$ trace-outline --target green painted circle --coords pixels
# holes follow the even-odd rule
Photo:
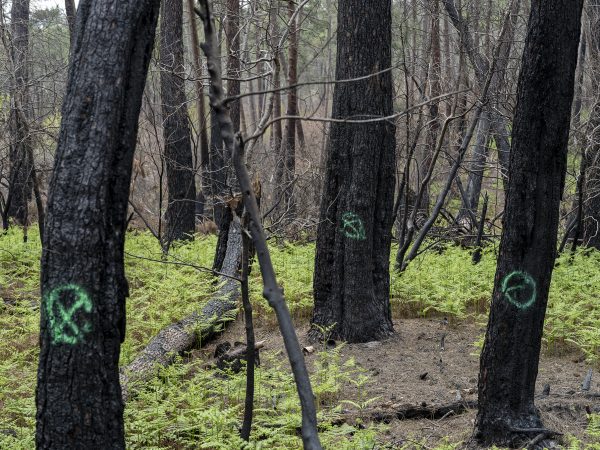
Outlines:
[[[504,278],[501,285],[501,292],[503,293],[503,297],[510,303],[519,309],[525,310],[529,308],[535,303],[537,296],[537,288],[535,280],[527,272],[521,271],[513,271]]]
[[[366,240],[366,235],[365,230],[363,222],[360,217],[356,214],[351,212],[347,212],[342,215],[341,220],[342,225],[341,232],[348,238],[356,240]]]
[[[67,284],[53,289],[45,296],[45,307],[53,344],[57,344],[62,343],[74,345],[83,340],[83,335],[91,331],[91,326],[88,321],[80,328],[78,324],[74,321],[73,317],[80,309],[87,313],[91,313],[93,306],[92,302],[86,291],[76,284]],[[73,303],[68,309],[60,300],[60,295],[66,292],[72,292],[75,298]]]

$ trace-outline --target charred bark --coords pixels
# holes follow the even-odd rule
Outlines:
[[[123,252],[127,205],[142,96],[153,45],[159,8],[159,0],[81,0],[65,98],[62,111],[62,121],[54,169],[50,185],[46,233],[41,265],[41,285],[42,297],[38,383],[36,396],[37,414],[36,445],[38,449],[124,449],[123,407],[118,368],[120,345],[125,335],[125,300],[128,294],[128,285],[124,274]]]
[[[600,3],[596,1],[590,1],[587,6],[588,16],[590,20],[590,74],[593,96],[595,102],[590,113],[587,129],[588,143],[585,155],[585,165],[587,169],[584,188],[583,235],[584,245],[600,250]]]
[[[551,276],[555,258],[560,201],[566,172],[567,149],[583,0],[533,0],[518,85],[516,114],[513,127],[510,172],[500,248],[490,315],[484,347],[481,355],[479,381],[479,410],[476,421],[474,437],[482,445],[518,446],[534,437],[542,425],[539,413],[534,404],[534,392],[537,375],[543,325]]]
[[[295,216],[295,204],[293,196],[293,181],[295,176],[296,158],[296,129],[298,121],[294,117],[298,115],[298,108],[297,87],[292,87],[287,90],[287,108],[286,115],[291,117],[285,121],[281,150],[277,163],[277,180],[276,184],[279,191],[277,197],[282,199],[280,205],[282,214],[286,214],[287,222]],[[295,86],[298,82],[298,22],[297,13],[295,16],[295,1],[289,0],[288,5],[289,31],[288,66],[288,86]]]
[[[223,143],[220,126],[217,116],[211,111],[211,121],[215,130],[216,147],[214,151],[215,159],[216,192],[215,201],[215,220],[219,228],[219,233],[213,265],[214,270],[220,271],[222,266],[228,244],[228,231],[233,218],[231,210],[226,203],[226,195],[231,195],[233,183],[231,167],[231,153]],[[228,49],[227,72],[229,79],[227,86],[229,96],[234,97],[240,95],[240,83],[239,79],[241,67],[239,53],[240,48],[239,35],[239,23],[240,7],[239,0],[227,0],[227,14],[224,26]],[[240,124],[240,100],[233,100],[229,104],[231,119],[235,130],[239,130]]]
[[[321,206],[316,252],[314,287],[315,308],[312,323],[321,327],[333,327],[333,336],[351,342],[364,342],[383,338],[393,331],[389,299],[389,263],[395,180],[395,126],[387,121],[368,124],[348,124],[337,122],[331,125],[331,133],[327,151],[326,175]],[[391,67],[391,0],[375,0],[368,2],[357,0],[340,0],[338,10],[338,30],[336,79],[355,78]],[[340,119],[385,116],[392,114],[392,74],[388,71],[374,77],[351,83],[336,84],[334,90],[333,117]]]
[[[181,0],[163,0],[161,13],[160,32],[160,61],[161,69],[160,76],[163,123],[164,158],[166,163],[168,198],[166,213],[166,228],[162,245],[167,249],[173,241],[192,238],[195,231],[195,212],[196,190],[186,98],[184,87],[185,73],[183,54],[183,4]]]
[[[201,77],[202,73],[202,65],[200,55],[200,46],[196,21],[196,16],[194,12],[194,0],[188,0],[188,18],[189,30],[191,41],[191,50],[195,75],[197,79],[194,84],[197,98],[196,101],[198,120],[198,127],[200,153],[201,177],[202,181],[200,194],[202,195],[207,192],[208,184],[207,173],[209,170],[209,145],[207,129],[206,110],[204,96],[204,90]]]
[[[11,44],[10,51],[12,76],[9,121],[10,140],[9,145],[9,190],[6,207],[8,219],[13,219],[16,224],[23,225],[28,225],[28,204],[32,197],[33,185],[33,173],[32,142],[29,126],[29,115],[30,102],[28,85],[29,75],[28,59],[29,49],[29,0],[13,0],[11,11]]]
[[[67,19],[68,26],[71,46],[74,41],[74,36],[76,16],[76,8],[74,0],[65,0],[65,11]]]

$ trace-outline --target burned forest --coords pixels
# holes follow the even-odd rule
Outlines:
[[[600,0],[0,0],[0,450],[170,450],[305,449],[309,450],[600,449]]]

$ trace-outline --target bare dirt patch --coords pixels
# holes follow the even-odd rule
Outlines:
[[[345,344],[341,349],[342,360],[353,358],[372,378],[361,398],[378,398],[361,412],[350,406],[344,412],[347,421],[368,420],[378,413],[388,413],[409,405],[431,408],[458,402],[475,403],[477,398],[477,381],[479,365],[479,352],[475,343],[485,330],[479,325],[467,322],[450,323],[439,319],[406,319],[395,321],[395,334],[385,341],[362,344]],[[542,353],[539,369],[536,404],[542,413],[545,425],[550,429],[575,436],[586,442],[587,411],[600,411],[600,384],[596,375],[589,392],[581,392],[581,385],[589,368],[577,352],[555,356]],[[431,447],[447,442],[466,441],[472,431],[476,410],[470,409],[457,415],[450,414],[438,419],[424,418],[412,420],[391,420],[383,441],[393,447],[410,444]],[[210,360],[217,345],[223,342],[246,341],[243,321],[239,319],[230,325],[225,333],[201,351],[205,360]],[[257,323],[256,340],[265,342],[265,351],[281,351],[281,359],[285,358],[284,346],[277,329]],[[342,399],[359,400],[355,386],[349,383],[343,388]],[[304,325],[297,330],[302,346],[310,345],[306,338],[308,327]],[[306,355],[310,370],[315,357]],[[546,384],[550,386],[549,396],[543,393]]]

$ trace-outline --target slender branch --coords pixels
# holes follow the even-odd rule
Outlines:
[[[189,267],[199,271],[206,272],[210,273],[216,276],[221,276],[239,282],[243,281],[240,278],[223,273],[207,267],[201,266],[186,262],[182,261],[169,261],[164,259],[160,260],[133,254],[126,251],[125,250],[124,254],[130,257],[137,259],[164,264],[167,264],[180,266]]]
[[[246,229],[248,218],[246,213],[242,221],[242,242],[243,246],[242,255],[242,277],[241,290],[244,313],[246,336],[246,392],[244,414],[244,418],[241,432],[241,436],[245,441],[249,441],[251,431],[253,416],[254,392],[254,369],[256,357],[255,344],[255,339],[252,312],[252,305],[249,298],[249,289],[248,285],[250,250],[250,237]]]
[[[246,142],[259,138],[269,126],[277,122],[292,119],[314,122],[336,123],[351,124],[364,124],[375,123],[394,120],[407,114],[412,111],[442,100],[460,93],[471,91],[471,89],[463,89],[461,90],[455,91],[437,96],[420,103],[414,105],[400,112],[398,112],[388,116],[383,116],[370,118],[356,119],[350,118],[340,119],[328,117],[308,116],[292,116],[286,115],[274,118],[263,126],[258,129],[255,133],[246,139]]]
[[[243,142],[238,134],[234,139],[234,131],[228,110],[224,105],[224,96],[219,58],[216,53],[217,39],[211,5],[208,0],[200,0],[198,12],[203,21],[206,42],[201,46],[207,58],[208,71],[211,78],[210,101],[220,126],[224,143],[232,155],[235,169],[243,195],[245,207],[251,218],[250,227],[263,279],[264,287],[263,295],[275,311],[294,376],[302,409],[302,437],[305,450],[322,450],[318,435],[316,412],[313,393],[301,348],[281,289],[278,285],[261,223],[258,205],[243,158]]]
[[[280,92],[301,87],[319,85],[329,85],[349,83],[366,80],[388,72],[396,68],[396,66],[393,66],[367,75],[349,79],[335,80],[330,80],[314,81],[297,83],[277,88],[266,90],[254,91],[240,94],[235,96],[228,97],[224,100],[226,104],[232,101],[238,100],[245,97],[256,95],[261,95]]]

